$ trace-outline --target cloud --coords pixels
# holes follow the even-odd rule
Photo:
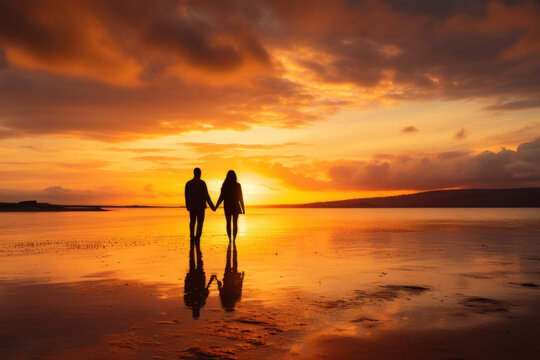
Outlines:
[[[195,142],[186,142],[182,143],[178,143],[178,145],[182,145],[190,147],[194,151],[206,154],[211,153],[222,153],[227,151],[244,150],[264,150],[280,148],[286,147],[290,146],[301,145],[293,142],[277,144],[250,144],[228,143],[217,143]]]
[[[401,129],[402,134],[403,133],[407,133],[416,132],[419,130],[414,126],[408,126]]]
[[[536,60],[540,47],[539,24],[534,20],[540,13],[540,7],[537,2],[529,1],[506,3],[495,1],[483,1],[466,4],[462,1],[435,2],[371,1],[335,2],[330,6],[325,1],[312,1],[309,7],[301,7],[298,1],[277,2],[274,7],[280,16],[287,19],[287,35],[301,44],[301,48],[311,50],[289,53],[297,64],[311,71],[318,80],[323,82],[352,84],[365,89],[375,89],[385,99],[422,99],[439,98],[456,99],[513,97],[531,105],[538,99],[540,68]]]
[[[419,190],[479,187],[483,188],[506,187],[525,187],[540,186],[540,137],[532,141],[519,145],[516,150],[502,149],[498,152],[486,151],[477,154],[456,151],[427,155],[415,155],[415,154],[387,156],[369,161],[357,161],[343,160],[317,163],[312,165],[312,175],[302,175],[307,173],[298,168],[288,168],[280,164],[260,165],[259,170],[265,175],[280,179],[285,183],[298,189],[309,190],[373,191],[378,190]]]
[[[455,133],[454,138],[458,140],[462,140],[463,139],[468,135],[467,131],[463,128],[461,128]]]
[[[144,153],[161,152],[166,152],[171,151],[174,149],[154,148],[124,148],[114,147],[111,147],[104,149],[108,151],[125,152]]]
[[[52,163],[53,165],[65,168],[73,169],[78,170],[86,170],[99,169],[105,167],[111,163],[107,161],[95,160],[88,160],[90,161],[70,162],[58,162]]]
[[[47,74],[34,74],[30,77],[19,72],[8,71],[0,74],[0,137],[15,137],[58,134],[85,137],[108,141],[129,140],[136,138],[180,133],[195,130],[206,131],[218,129],[245,130],[254,125],[264,125],[278,127],[295,127],[321,119],[323,115],[336,111],[331,106],[318,103],[318,99],[307,96],[303,87],[286,80],[272,79],[259,79],[250,81],[246,87],[231,85],[216,87],[201,83],[189,85],[178,80],[154,86],[128,88],[114,87],[101,83],[69,79]]]
[[[501,102],[496,103],[496,104],[485,107],[486,110],[493,111],[505,111],[518,110],[535,108],[540,107],[540,98],[538,99],[531,99],[511,101]]]
[[[502,148],[498,151],[487,151],[477,152],[458,150],[435,153],[404,152],[393,154],[376,154],[371,159],[363,161],[345,160],[325,161],[315,160],[309,163],[306,159],[296,162],[281,163],[281,156],[235,154],[231,156],[218,153],[199,157],[195,163],[186,164],[176,157],[143,157],[142,161],[150,161],[150,169],[144,171],[138,170],[129,174],[93,168],[89,165],[88,170],[93,176],[78,168],[48,172],[37,169],[0,171],[0,177],[4,182],[4,187],[0,191],[0,200],[5,201],[37,200],[58,203],[83,203],[94,204],[105,203],[130,204],[136,202],[143,203],[178,202],[182,194],[178,190],[178,179],[189,180],[194,166],[202,167],[204,179],[222,179],[229,169],[236,169],[240,179],[266,178],[270,184],[281,183],[279,192],[299,190],[318,192],[345,191],[349,192],[384,191],[415,191],[451,188],[503,188],[540,186],[540,138],[519,144],[515,149]],[[18,186],[33,187],[37,179],[55,184],[60,179],[75,184],[83,182],[95,183],[94,178],[105,179],[112,184],[134,174],[138,176],[126,187],[98,187],[87,189],[78,189],[59,185],[37,190],[12,190]],[[162,183],[164,178],[172,179],[175,184],[167,188],[155,188],[153,179]],[[74,178],[75,174],[82,177]]]
[[[244,130],[252,126],[297,127],[321,120],[340,110],[389,100],[478,99],[488,103],[487,110],[507,111],[538,107],[540,103],[540,66],[537,60],[540,50],[540,4],[535,1],[454,1],[346,0],[331,1],[314,0],[307,6],[301,0],[273,1],[232,0],[225,4],[214,1],[114,1],[100,0],[16,1],[0,0],[0,138],[58,134],[112,141],[181,133],[193,130],[231,129]],[[348,91],[335,91],[335,86],[344,86]]]
[[[442,159],[451,159],[464,156],[470,154],[470,152],[468,151],[447,151],[449,152],[444,152],[437,154],[437,158]]]
[[[269,57],[265,49],[260,45],[255,33],[236,23],[221,17],[219,13],[209,14],[195,6],[187,6],[178,1],[166,0],[158,3],[146,0],[138,2],[97,0],[90,2],[82,0],[62,1],[48,1],[38,0],[31,3],[24,1],[18,2],[0,1],[0,42],[10,63],[27,68],[47,70],[51,72],[95,79],[119,85],[139,85],[146,74],[172,64],[184,63],[195,68],[218,72],[233,70],[253,60],[269,67]]]
[[[28,166],[34,168],[41,166],[50,166],[62,168],[67,169],[71,169],[75,171],[88,170],[92,170],[101,169],[109,165],[111,163],[107,161],[97,160],[83,160],[76,162],[58,162],[36,161],[0,161],[0,164],[7,165],[17,165]]]
[[[186,159],[180,157],[170,156],[140,156],[133,159],[138,160],[151,162],[160,163],[160,164],[172,162],[185,161]]]
[[[492,135],[486,138],[489,144],[497,145],[502,144],[517,144],[521,143],[530,139],[531,134],[540,133],[540,124],[536,122],[519,128],[515,130],[502,133],[496,135]]]

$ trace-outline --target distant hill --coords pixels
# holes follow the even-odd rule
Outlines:
[[[270,207],[295,208],[446,208],[444,207],[455,208],[461,207],[468,208],[497,207],[540,207],[540,188],[515,188],[513,189],[468,189],[427,191],[414,194],[385,197],[364,198],[347,200],[301,204],[275,205]]]

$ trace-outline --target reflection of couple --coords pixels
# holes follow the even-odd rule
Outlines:
[[[231,242],[231,222],[232,220],[233,233],[232,240],[236,239],[238,228],[237,223],[239,214],[245,214],[245,210],[241,186],[237,181],[236,173],[232,170],[228,171],[225,181],[223,183],[220,196],[215,207],[210,197],[206,184],[201,178],[201,170],[198,168],[194,168],[194,178],[187,182],[185,188],[185,201],[186,207],[190,214],[190,237],[191,241],[200,241],[205,214],[206,202],[214,212],[223,201],[226,221],[227,234]]]
[[[240,299],[242,294],[242,288],[244,276],[244,272],[238,272],[238,265],[236,245],[234,241],[229,243],[227,251],[227,257],[225,269],[222,281],[218,280],[216,275],[212,275],[207,285],[206,282],[206,276],[203,268],[202,253],[200,247],[200,242],[192,241],[190,245],[189,270],[185,277],[184,292],[184,302],[187,307],[191,308],[192,312],[193,318],[197,319],[200,315],[200,309],[204,306],[209,295],[209,288],[213,280],[216,279],[218,286],[221,303],[224,310],[228,312],[233,311],[236,304]],[[233,248],[231,252],[231,243]]]

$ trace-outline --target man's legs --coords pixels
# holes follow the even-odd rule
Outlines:
[[[203,209],[198,211],[197,210],[196,216],[197,222],[197,226],[196,237],[199,242],[202,234],[202,229],[204,221],[205,215],[205,210]]]
[[[195,225],[197,213],[196,211],[189,211],[190,217],[190,221],[189,225],[190,229],[190,241],[194,241],[195,233]]]

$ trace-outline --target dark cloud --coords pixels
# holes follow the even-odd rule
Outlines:
[[[300,189],[319,190],[373,191],[378,190],[422,190],[452,188],[464,188],[525,187],[540,186],[540,137],[532,141],[519,145],[516,150],[502,149],[498,152],[486,151],[476,154],[455,151],[423,156],[414,154],[394,156],[387,155],[371,161],[336,161],[318,164],[319,171],[323,172],[328,181],[319,180],[315,177],[303,175],[300,169],[287,168],[280,164],[261,166],[259,170],[266,175],[278,178],[290,185]]]
[[[470,152],[466,151],[450,151],[446,152],[438,153],[437,158],[444,159],[450,159],[464,156],[470,154]]]
[[[0,136],[7,137],[58,134],[96,138],[103,140],[122,140],[147,136],[173,134],[194,130],[231,129],[244,130],[255,124],[293,127],[320,119],[325,111],[331,111],[333,107],[323,104],[317,111],[310,108],[317,105],[318,101],[307,95],[303,87],[287,80],[273,79],[253,79],[246,88],[232,84],[219,87],[204,84],[182,83],[178,81],[165,82],[159,85],[128,88],[112,86],[99,82],[65,78],[54,75],[7,71],[0,74]],[[312,102],[307,103],[305,98],[312,98]]]
[[[443,19],[458,13],[463,13],[471,15],[483,15],[487,10],[487,4],[490,2],[486,0],[460,0],[444,1],[440,2],[428,0],[384,0],[384,3],[388,4],[391,8],[394,11],[414,16],[422,13],[436,18]]]
[[[536,2],[522,1],[511,5],[494,1],[467,2],[463,1],[434,2],[430,1],[359,1],[352,4],[333,2],[330,7],[325,1],[314,1],[304,8],[295,0],[271,2],[277,17],[286,21],[288,37],[313,50],[313,56],[296,56],[298,63],[307,68],[322,81],[354,84],[362,88],[381,87],[387,82],[393,83],[385,96],[398,99],[441,98],[493,98],[499,96],[512,96],[529,103],[538,98],[540,79],[540,66],[536,60],[540,47],[540,26],[536,20],[540,14],[540,6]]]
[[[311,89],[309,81],[348,85],[366,92],[376,90],[377,98],[368,100],[482,99],[492,103],[487,110],[516,110],[540,106],[540,21],[540,4],[536,1],[466,1],[392,0],[324,1],[278,0],[182,1],[32,0],[0,0],[0,138],[54,134],[91,137],[103,140],[117,140],[209,129],[246,129],[254,125],[297,126],[318,120],[339,110],[367,100],[345,98]],[[291,63],[303,70],[301,82],[288,73]]]
[[[458,140],[462,140],[463,139],[468,135],[467,131],[463,128],[461,128],[455,133],[454,138]]]
[[[161,57],[169,57],[168,64],[184,61],[193,66],[216,71],[236,69],[248,60],[255,60],[269,66],[269,56],[250,29],[217,14],[209,14],[195,6],[180,1],[166,0],[158,2],[145,0],[136,2],[120,0],[112,2],[104,0],[88,1],[83,0],[27,1],[0,1],[0,40],[10,51],[24,54],[42,66],[52,68],[61,63],[95,68],[114,76],[114,71],[122,72],[126,59],[132,60],[140,71]]]
[[[414,126],[408,126],[401,129],[402,134],[403,133],[407,133],[416,132],[419,130]]]
[[[4,53],[0,47],[0,71],[8,67],[8,65],[7,60]]]
[[[540,107],[540,98],[536,99],[521,100],[502,102],[489,106],[485,107],[486,110],[493,111],[505,111],[518,110],[534,108]]]

